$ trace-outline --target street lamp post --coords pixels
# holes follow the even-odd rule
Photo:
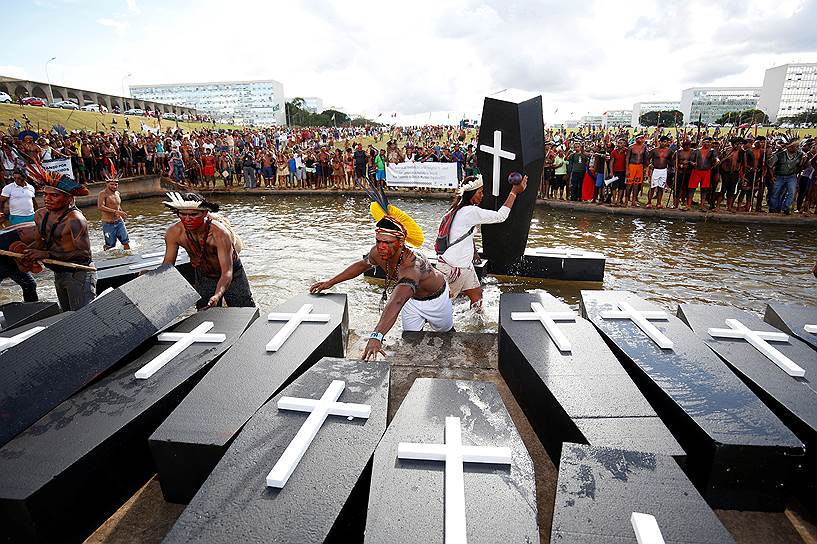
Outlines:
[[[49,98],[52,103],[54,102],[53,92],[52,87],[50,81],[50,77],[48,71],[48,64],[53,61],[58,57],[51,57],[45,64],[45,68],[48,85],[49,93]]]
[[[125,81],[132,76],[132,72],[122,77],[121,81],[122,93],[123,100],[122,107],[122,114],[127,109],[125,100],[128,96],[125,91]]]

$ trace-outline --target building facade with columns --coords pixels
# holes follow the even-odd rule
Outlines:
[[[704,123],[715,123],[721,116],[731,112],[740,112],[756,108],[758,103],[761,89],[757,87],[698,87],[683,90],[680,105],[680,110],[684,115],[685,123],[697,122],[699,118]],[[732,123],[737,124],[738,118]]]
[[[771,122],[776,122],[783,117],[793,116],[805,112],[817,110],[817,63],[791,63],[766,70],[758,104],[758,108],[767,113]]]
[[[193,107],[182,106],[137,98],[131,98],[68,87],[60,85],[0,76],[0,91],[8,93],[15,101],[25,97],[39,97],[50,103],[56,100],[72,101],[81,107],[90,104],[99,104],[106,107],[109,112],[113,112],[115,106],[124,111],[136,108],[154,112],[195,115],[196,111]]]

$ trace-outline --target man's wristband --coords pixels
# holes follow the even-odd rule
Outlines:
[[[384,339],[384,334],[376,331],[374,331],[369,335],[369,339],[373,339],[378,341],[382,343]]]

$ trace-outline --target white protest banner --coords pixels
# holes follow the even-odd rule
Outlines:
[[[42,165],[46,170],[65,175],[75,180],[70,158],[66,158],[64,159],[56,159],[45,161],[43,161]]]
[[[405,187],[451,188],[458,188],[457,169],[457,163],[411,162],[405,162],[396,164],[388,164],[386,168],[386,182],[388,186]]]

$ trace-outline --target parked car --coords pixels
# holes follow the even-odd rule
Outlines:
[[[63,100],[53,101],[50,107],[56,108],[67,109],[77,110],[80,108],[75,102]]]
[[[136,115],[143,116],[145,112],[143,111],[145,110],[137,108],[133,108],[125,111],[125,115]]]
[[[162,115],[163,119],[170,120],[174,120],[174,122],[177,118],[176,114],[171,112],[169,112]]]
[[[26,97],[21,100],[21,104],[26,105],[44,107],[46,104],[45,100],[37,97]]]
[[[11,103],[12,99],[10,95],[4,92],[0,92],[0,103]]]
[[[108,111],[106,107],[102,105],[94,103],[90,103],[82,107],[82,111],[96,112],[103,113],[107,113]]]

